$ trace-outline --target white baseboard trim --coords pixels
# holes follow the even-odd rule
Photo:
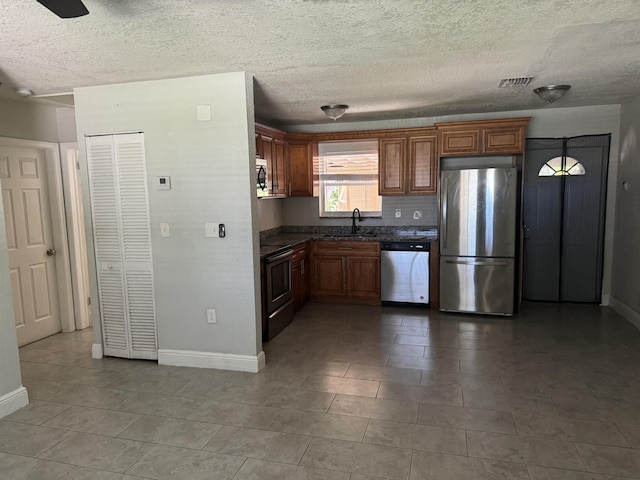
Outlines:
[[[29,404],[28,394],[26,388],[21,385],[19,388],[0,397],[0,418],[2,418]]]
[[[615,298],[616,297],[610,296],[610,307],[614,309],[618,313],[637,328],[640,329],[640,314],[629,307],[624,303]]]
[[[164,365],[220,369],[256,373],[265,367],[265,354],[262,352],[255,356],[205,352],[162,349],[158,351],[158,363]]]
[[[104,355],[103,354],[103,348],[102,344],[93,344],[92,347],[92,358],[95,359],[102,359]]]

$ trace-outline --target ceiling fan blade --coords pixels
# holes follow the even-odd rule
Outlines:
[[[47,8],[52,12],[61,18],[74,18],[86,15],[89,12],[81,0],[36,0],[41,4]]]

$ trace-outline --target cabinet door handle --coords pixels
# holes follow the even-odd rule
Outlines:
[[[301,275],[304,275],[305,271],[305,262],[303,258],[301,261]]]

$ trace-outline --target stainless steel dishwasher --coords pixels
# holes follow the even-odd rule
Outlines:
[[[381,297],[383,304],[394,303],[419,304],[429,304],[429,242],[381,242]]]

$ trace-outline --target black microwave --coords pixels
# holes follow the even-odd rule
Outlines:
[[[269,189],[268,174],[268,169],[267,160],[258,158],[256,160],[256,177],[257,197],[266,197],[270,195]]]

